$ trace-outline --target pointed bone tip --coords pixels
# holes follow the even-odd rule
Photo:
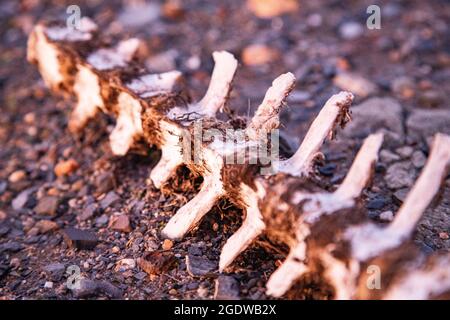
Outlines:
[[[441,159],[443,159],[442,161],[450,162],[450,136],[442,133],[437,133],[434,137],[434,138],[431,145],[431,152],[433,153],[439,154]]]
[[[137,50],[139,46],[142,42],[140,39],[136,38],[131,38],[129,39],[120,41],[118,45],[118,49],[120,52],[133,53]]]
[[[232,263],[237,255],[230,252],[230,248],[228,247],[226,243],[222,250],[219,261],[219,272],[221,272],[221,273]]]
[[[441,133],[437,133],[434,138],[434,139],[433,143],[438,145],[442,144],[450,148],[450,135],[448,135]]]
[[[283,87],[287,89],[290,89],[294,86],[296,79],[292,72],[287,72],[289,73],[285,73],[279,76],[272,82],[272,86],[275,87]]]
[[[162,183],[157,177],[151,176],[150,179],[153,185],[156,189],[160,189],[162,185]]]
[[[161,236],[164,238],[169,239],[174,241],[178,241],[182,239],[184,235],[184,233],[179,231],[180,230],[174,230],[174,229],[170,224],[170,220],[169,222],[164,228],[161,232]]]
[[[267,295],[275,298],[279,298],[283,296],[284,293],[285,292],[276,287],[273,287],[269,282],[266,286],[266,293]]]
[[[339,106],[348,106],[352,103],[354,99],[354,95],[350,92],[344,91],[342,91],[334,95],[330,98],[330,102]]]
[[[222,257],[220,257],[219,266],[219,273],[223,273],[223,271],[227,268],[229,264],[223,261],[222,262]]]
[[[163,72],[165,73],[160,73],[159,76],[161,80],[165,80],[174,83],[178,81],[178,80],[182,78],[182,72],[181,72],[177,70],[171,70],[173,71]]]
[[[216,63],[224,63],[232,65],[236,67],[238,62],[236,58],[235,58],[233,54],[227,51],[214,51],[212,55],[215,62]]]
[[[380,148],[382,143],[383,143],[384,137],[384,133],[380,131],[381,132],[373,133],[375,134],[370,134],[365,140],[365,142],[374,146],[374,149],[378,149]]]
[[[114,136],[111,140],[111,149],[113,154],[117,156],[125,156],[130,148],[130,145],[127,143],[123,143],[115,140]]]

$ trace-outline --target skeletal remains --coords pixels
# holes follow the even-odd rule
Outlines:
[[[261,234],[290,247],[290,252],[282,265],[272,274],[267,284],[267,294],[280,298],[296,283],[308,275],[315,277],[328,287],[334,299],[390,299],[405,298],[422,299],[450,296],[450,254],[443,253],[424,256],[412,243],[412,233],[423,212],[438,192],[450,160],[450,137],[440,134],[435,136],[427,164],[391,224],[385,227],[377,225],[369,220],[359,198],[363,190],[370,182],[374,165],[383,140],[383,133],[375,133],[366,138],[342,184],[333,192],[326,192],[314,176],[314,162],[325,139],[350,120],[349,109],[354,95],[343,91],[331,97],[312,124],[300,147],[292,157],[263,164],[255,162],[254,155],[245,151],[260,145],[270,131],[278,127],[280,110],[295,81],[291,73],[284,74],[275,79],[253,117],[246,125],[239,121],[224,121],[216,119],[215,114],[225,107],[238,61],[228,52],[213,52],[215,64],[208,90],[200,102],[190,102],[181,73],[176,71],[152,75],[134,59],[140,40],[130,39],[113,43],[99,36],[97,25],[85,17],[77,31],[55,22],[38,24],[28,40],[28,60],[37,65],[46,85],[55,92],[78,100],[69,121],[69,131],[78,132],[100,110],[116,118],[116,125],[110,136],[111,151],[117,155],[125,155],[139,139],[162,150],[162,157],[149,176],[157,188],[162,187],[181,165],[185,165],[193,172],[204,177],[199,193],[176,212],[162,231],[163,237],[180,239],[197,225],[219,199],[225,198],[242,209],[245,215],[241,228],[225,243],[218,268],[222,272]],[[195,133],[200,122],[200,132],[225,134],[230,130],[241,129],[245,138],[237,141],[224,141],[208,136],[208,141],[197,141]],[[381,287],[374,289],[368,286],[371,268],[379,269],[381,276]],[[238,164],[227,161],[230,157],[244,159]],[[270,173],[262,174],[261,168]],[[190,152],[193,144],[195,153]]]

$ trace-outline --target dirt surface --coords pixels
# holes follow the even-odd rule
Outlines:
[[[146,154],[132,154],[121,158],[112,156],[108,143],[108,134],[113,128],[112,120],[102,116],[91,122],[81,136],[71,136],[67,130],[67,119],[73,103],[51,95],[34,67],[25,60],[27,34],[39,19],[51,17],[66,18],[66,7],[74,1],[4,1],[0,2],[0,91],[0,299],[23,299],[123,298],[132,299],[213,299],[215,282],[219,275],[216,269],[221,247],[240,222],[239,210],[222,201],[183,241],[171,243],[160,238],[160,230],[177,209],[193,195],[200,182],[190,178],[188,170],[180,169],[178,176],[161,192],[152,187],[148,180],[150,169],[159,159],[159,152],[150,148]],[[229,106],[240,115],[252,114],[275,77],[284,72],[292,71],[298,80],[282,118],[282,132],[294,149],[299,144],[310,122],[330,96],[346,86],[357,88],[352,124],[324,147],[326,160],[318,168],[318,175],[333,188],[342,180],[363,138],[373,130],[384,129],[387,135],[372,187],[363,194],[369,216],[380,222],[396,211],[419,173],[428,154],[430,138],[438,131],[450,133],[450,42],[450,7],[447,1],[380,1],[382,26],[379,31],[366,29],[366,9],[370,1],[300,1],[298,10],[270,19],[259,19],[240,1],[172,1],[168,4],[159,0],[138,10],[119,1],[79,3],[82,15],[90,16],[107,33],[137,36],[147,41],[143,53],[149,69],[163,72],[175,68],[185,73],[193,98],[200,98],[205,91],[213,65],[211,54],[213,50],[229,50],[241,61]],[[252,299],[265,299],[264,286],[269,276],[284,257],[285,252],[261,238],[235,262],[226,277],[218,278],[229,296]],[[450,249],[450,178],[444,182],[441,199],[428,209],[417,229],[416,242],[426,252]],[[70,247],[63,235],[68,226],[91,231],[99,239],[93,250],[81,250]],[[83,278],[91,280],[77,293],[67,288],[67,268],[71,270],[78,267]],[[150,276],[136,260],[148,253],[148,262],[157,261],[156,274]],[[112,222],[125,214],[132,227],[114,231]],[[327,298],[310,287],[304,288],[297,298]],[[265,45],[264,52],[251,50],[253,44]],[[269,56],[269,62],[256,63],[263,55]],[[192,268],[186,268],[186,255]]]

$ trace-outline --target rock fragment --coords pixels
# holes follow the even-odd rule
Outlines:
[[[214,276],[218,268],[218,264],[212,261],[202,257],[188,254],[186,257],[186,264],[187,270],[190,275],[194,277],[207,277]]]
[[[18,211],[22,209],[26,206],[32,192],[34,192],[34,188],[30,189],[27,189],[23,191],[20,192],[12,201],[11,205],[14,210]]]
[[[63,277],[66,269],[65,264],[56,262],[57,263],[52,263],[48,265],[43,268],[44,271],[50,280],[56,282],[60,281]]]
[[[125,271],[134,269],[136,266],[136,262],[134,259],[130,258],[126,258],[118,261],[116,266],[115,269],[116,272],[123,272]]]
[[[445,134],[450,134],[450,112],[444,109],[434,110],[425,110],[415,109],[411,114],[407,120],[406,124],[409,136],[415,141],[421,141],[428,138],[433,136],[437,132]]]
[[[107,195],[101,201],[100,205],[102,209],[105,209],[114,205],[120,201],[120,197],[113,191],[111,191],[107,193]]]
[[[162,246],[163,250],[170,250],[173,246],[173,241],[172,241],[169,239],[165,239],[163,242]]]
[[[342,132],[345,137],[352,138],[356,138],[361,139],[379,130],[385,133],[385,147],[390,146],[399,147],[403,142],[404,136],[402,108],[398,102],[391,98],[379,98],[375,97],[369,99],[358,105],[352,108],[352,120]]]
[[[63,230],[63,235],[66,242],[69,247],[76,248],[82,250],[89,250],[94,248],[98,244],[98,239],[96,235],[92,232],[75,228],[67,228]]]
[[[122,232],[127,232],[125,233],[131,232],[131,227],[129,217],[126,215],[121,215],[117,216],[112,216],[109,223],[109,227],[114,230]]]
[[[373,83],[367,79],[355,73],[345,72],[340,72],[334,77],[333,81],[336,86],[343,90],[351,92],[358,96],[362,97],[366,97],[373,94],[377,91],[377,86]]]
[[[67,160],[63,160],[59,162],[58,163],[55,167],[54,171],[57,177],[58,176],[59,177],[69,175],[75,171],[77,168],[78,170],[79,165],[77,161],[73,159],[69,159]]]
[[[78,288],[73,289],[73,293],[74,297],[79,298],[88,298],[94,296],[101,295],[99,294],[104,294],[112,298],[118,299],[118,298],[122,297],[122,291],[118,288],[109,282],[105,281],[96,281],[84,278],[79,281]]]
[[[413,184],[415,177],[415,171],[412,167],[410,161],[401,162],[395,163],[388,168],[385,176],[385,180],[387,184],[390,189],[397,189],[405,187],[409,187]]]
[[[37,222],[34,227],[37,228],[40,234],[44,234],[49,232],[57,230],[59,227],[57,223],[53,221],[49,220],[41,220]]]
[[[389,222],[393,221],[394,217],[394,215],[392,211],[389,210],[387,211],[382,212],[379,216],[380,220],[387,222]]]
[[[56,215],[59,203],[59,198],[54,196],[44,196],[44,197],[40,199],[37,205],[34,209],[35,212],[40,215],[45,215],[54,216]]]
[[[214,300],[239,300],[239,283],[235,278],[231,276],[221,275],[215,281],[215,287]]]
[[[247,0],[247,6],[249,10],[259,18],[272,18],[284,14],[298,11],[299,7],[298,1],[294,0]]]
[[[23,170],[18,170],[11,173],[8,178],[9,182],[14,183],[18,182],[22,180],[26,177],[26,172]]]
[[[242,60],[245,65],[252,66],[257,66],[266,64],[271,62],[278,58],[279,52],[275,49],[263,44],[254,44],[248,46],[243,50],[242,55]]]
[[[140,268],[150,275],[156,275],[170,270],[176,266],[177,260],[172,252],[164,251],[156,251],[152,252],[147,252],[142,258],[138,258],[137,262]]]

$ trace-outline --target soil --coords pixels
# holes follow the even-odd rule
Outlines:
[[[129,299],[212,299],[218,273],[216,269],[193,277],[186,266],[186,256],[194,256],[207,265],[216,264],[224,242],[240,224],[240,211],[222,200],[184,240],[170,244],[160,237],[160,231],[176,210],[193,196],[200,183],[185,168],[160,192],[149,183],[149,173],[160,157],[158,150],[150,148],[143,154],[130,154],[124,157],[113,157],[107,140],[114,123],[105,116],[99,116],[77,137],[68,133],[67,120],[73,102],[52,96],[35,68],[26,62],[26,42],[33,25],[42,18],[57,17],[66,19],[67,4],[57,1],[3,0],[0,4],[0,91],[0,299],[74,299],[86,297],[100,299],[119,297]],[[450,82],[450,54],[449,37],[450,8],[447,1],[380,1],[382,25],[380,30],[368,30],[366,25],[368,1],[300,1],[299,10],[271,19],[259,19],[240,1],[180,1],[176,10],[160,1],[153,1],[143,16],[130,14],[130,7],[116,0],[79,2],[82,14],[91,17],[105,33],[136,36],[146,41],[144,55],[148,66],[158,72],[176,68],[185,74],[195,101],[206,91],[213,64],[211,53],[215,50],[228,50],[237,56],[240,62],[229,107],[240,115],[252,115],[274,78],[283,72],[292,71],[297,79],[297,84],[282,115],[282,134],[293,148],[297,147],[311,121],[329,97],[340,90],[336,77],[345,72],[353,73],[356,86],[367,80],[372,88],[369,93],[356,94],[355,104],[370,103],[377,98],[392,98],[402,107],[397,119],[385,119],[386,130],[397,131],[388,127],[389,120],[399,120],[401,135],[385,144],[377,169],[373,185],[363,196],[369,216],[381,224],[387,210],[395,213],[418,174],[428,153],[430,137],[438,131],[450,133]],[[284,258],[286,252],[262,237],[236,260],[228,274],[239,283],[229,295],[246,299],[268,299],[264,292],[267,279]],[[439,201],[427,210],[415,233],[416,244],[425,252],[450,249],[450,180],[447,176]],[[332,189],[343,179],[366,132],[364,126],[356,126],[351,135],[341,135],[324,146],[325,161],[318,168],[318,174]],[[68,275],[58,276],[50,266],[60,262],[63,274],[71,266],[78,267],[83,277],[118,288],[120,295],[108,285],[98,285],[99,290],[78,294],[67,287]],[[69,227],[88,230],[99,239],[93,250],[78,249],[66,241],[64,230]],[[272,49],[270,62],[256,65],[242,62],[243,51],[251,44],[264,44]],[[153,274],[145,273],[141,263],[128,264],[118,261],[143,257],[149,252],[164,252],[151,259],[162,259]],[[111,216],[128,215],[132,232],[115,230],[109,226]],[[67,175],[55,175],[56,164],[69,159],[77,163]],[[41,220],[55,221],[57,229],[39,233],[35,224]],[[327,298],[311,288],[303,288],[302,298]],[[423,111],[429,116],[425,124],[416,114]],[[353,27],[356,37],[343,32]],[[407,174],[399,177],[403,169]]]

